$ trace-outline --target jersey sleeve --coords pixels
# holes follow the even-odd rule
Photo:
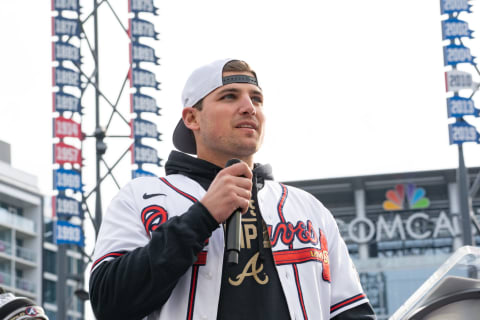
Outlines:
[[[170,296],[172,291],[179,280],[193,264],[197,259],[198,253],[203,249],[205,242],[218,225],[204,206],[199,202],[194,204],[184,213],[171,217],[152,231],[150,239],[141,218],[141,207],[136,206],[132,184],[128,184],[114,199],[108,209],[101,227],[94,254],[95,258],[90,279],[90,299],[93,311],[98,319],[107,320],[130,320],[141,319],[156,310],[160,309]]]
[[[138,247],[144,246],[148,243],[149,238],[141,222],[140,213],[136,205],[131,183],[129,183],[113,198],[105,213],[98,235],[93,256],[93,264],[91,270],[92,272],[102,263],[116,258]]]
[[[347,246],[341,236],[337,225],[329,210],[328,224],[329,224],[328,240],[329,262],[331,278],[331,291],[330,312],[331,318],[368,302],[368,298],[363,291],[358,274],[348,252]]]

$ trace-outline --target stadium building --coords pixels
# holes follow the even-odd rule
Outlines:
[[[456,169],[430,171],[323,179],[285,182],[308,191],[321,201],[333,214],[359,273],[363,286],[377,314],[379,319],[386,319],[395,312],[448,257],[462,245],[460,211]],[[477,217],[480,213],[480,197],[475,194],[471,204]],[[478,168],[469,169],[469,177],[473,180],[479,172]],[[475,229],[474,242],[479,245],[480,237]]]

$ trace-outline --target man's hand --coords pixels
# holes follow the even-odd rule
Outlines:
[[[240,162],[221,170],[214,179],[205,195],[200,201],[208,210],[217,222],[220,223],[224,222],[234,211],[240,208],[243,213],[247,212],[251,198],[252,182],[252,171],[245,162]]]

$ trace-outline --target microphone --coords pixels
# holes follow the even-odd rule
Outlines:
[[[226,221],[226,245],[227,263],[231,265],[234,264],[238,264],[238,259],[240,251],[241,233],[241,209],[236,209],[232,214]],[[229,159],[224,167],[228,167],[234,164],[241,162],[239,159]]]

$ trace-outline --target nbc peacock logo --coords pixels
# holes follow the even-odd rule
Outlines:
[[[423,188],[417,188],[412,182],[407,184],[397,184],[394,189],[386,191],[386,196],[387,200],[384,201],[383,206],[384,210],[389,211],[393,211],[407,209],[419,209],[428,208],[430,204],[430,200],[426,197],[425,198],[426,193]]]

